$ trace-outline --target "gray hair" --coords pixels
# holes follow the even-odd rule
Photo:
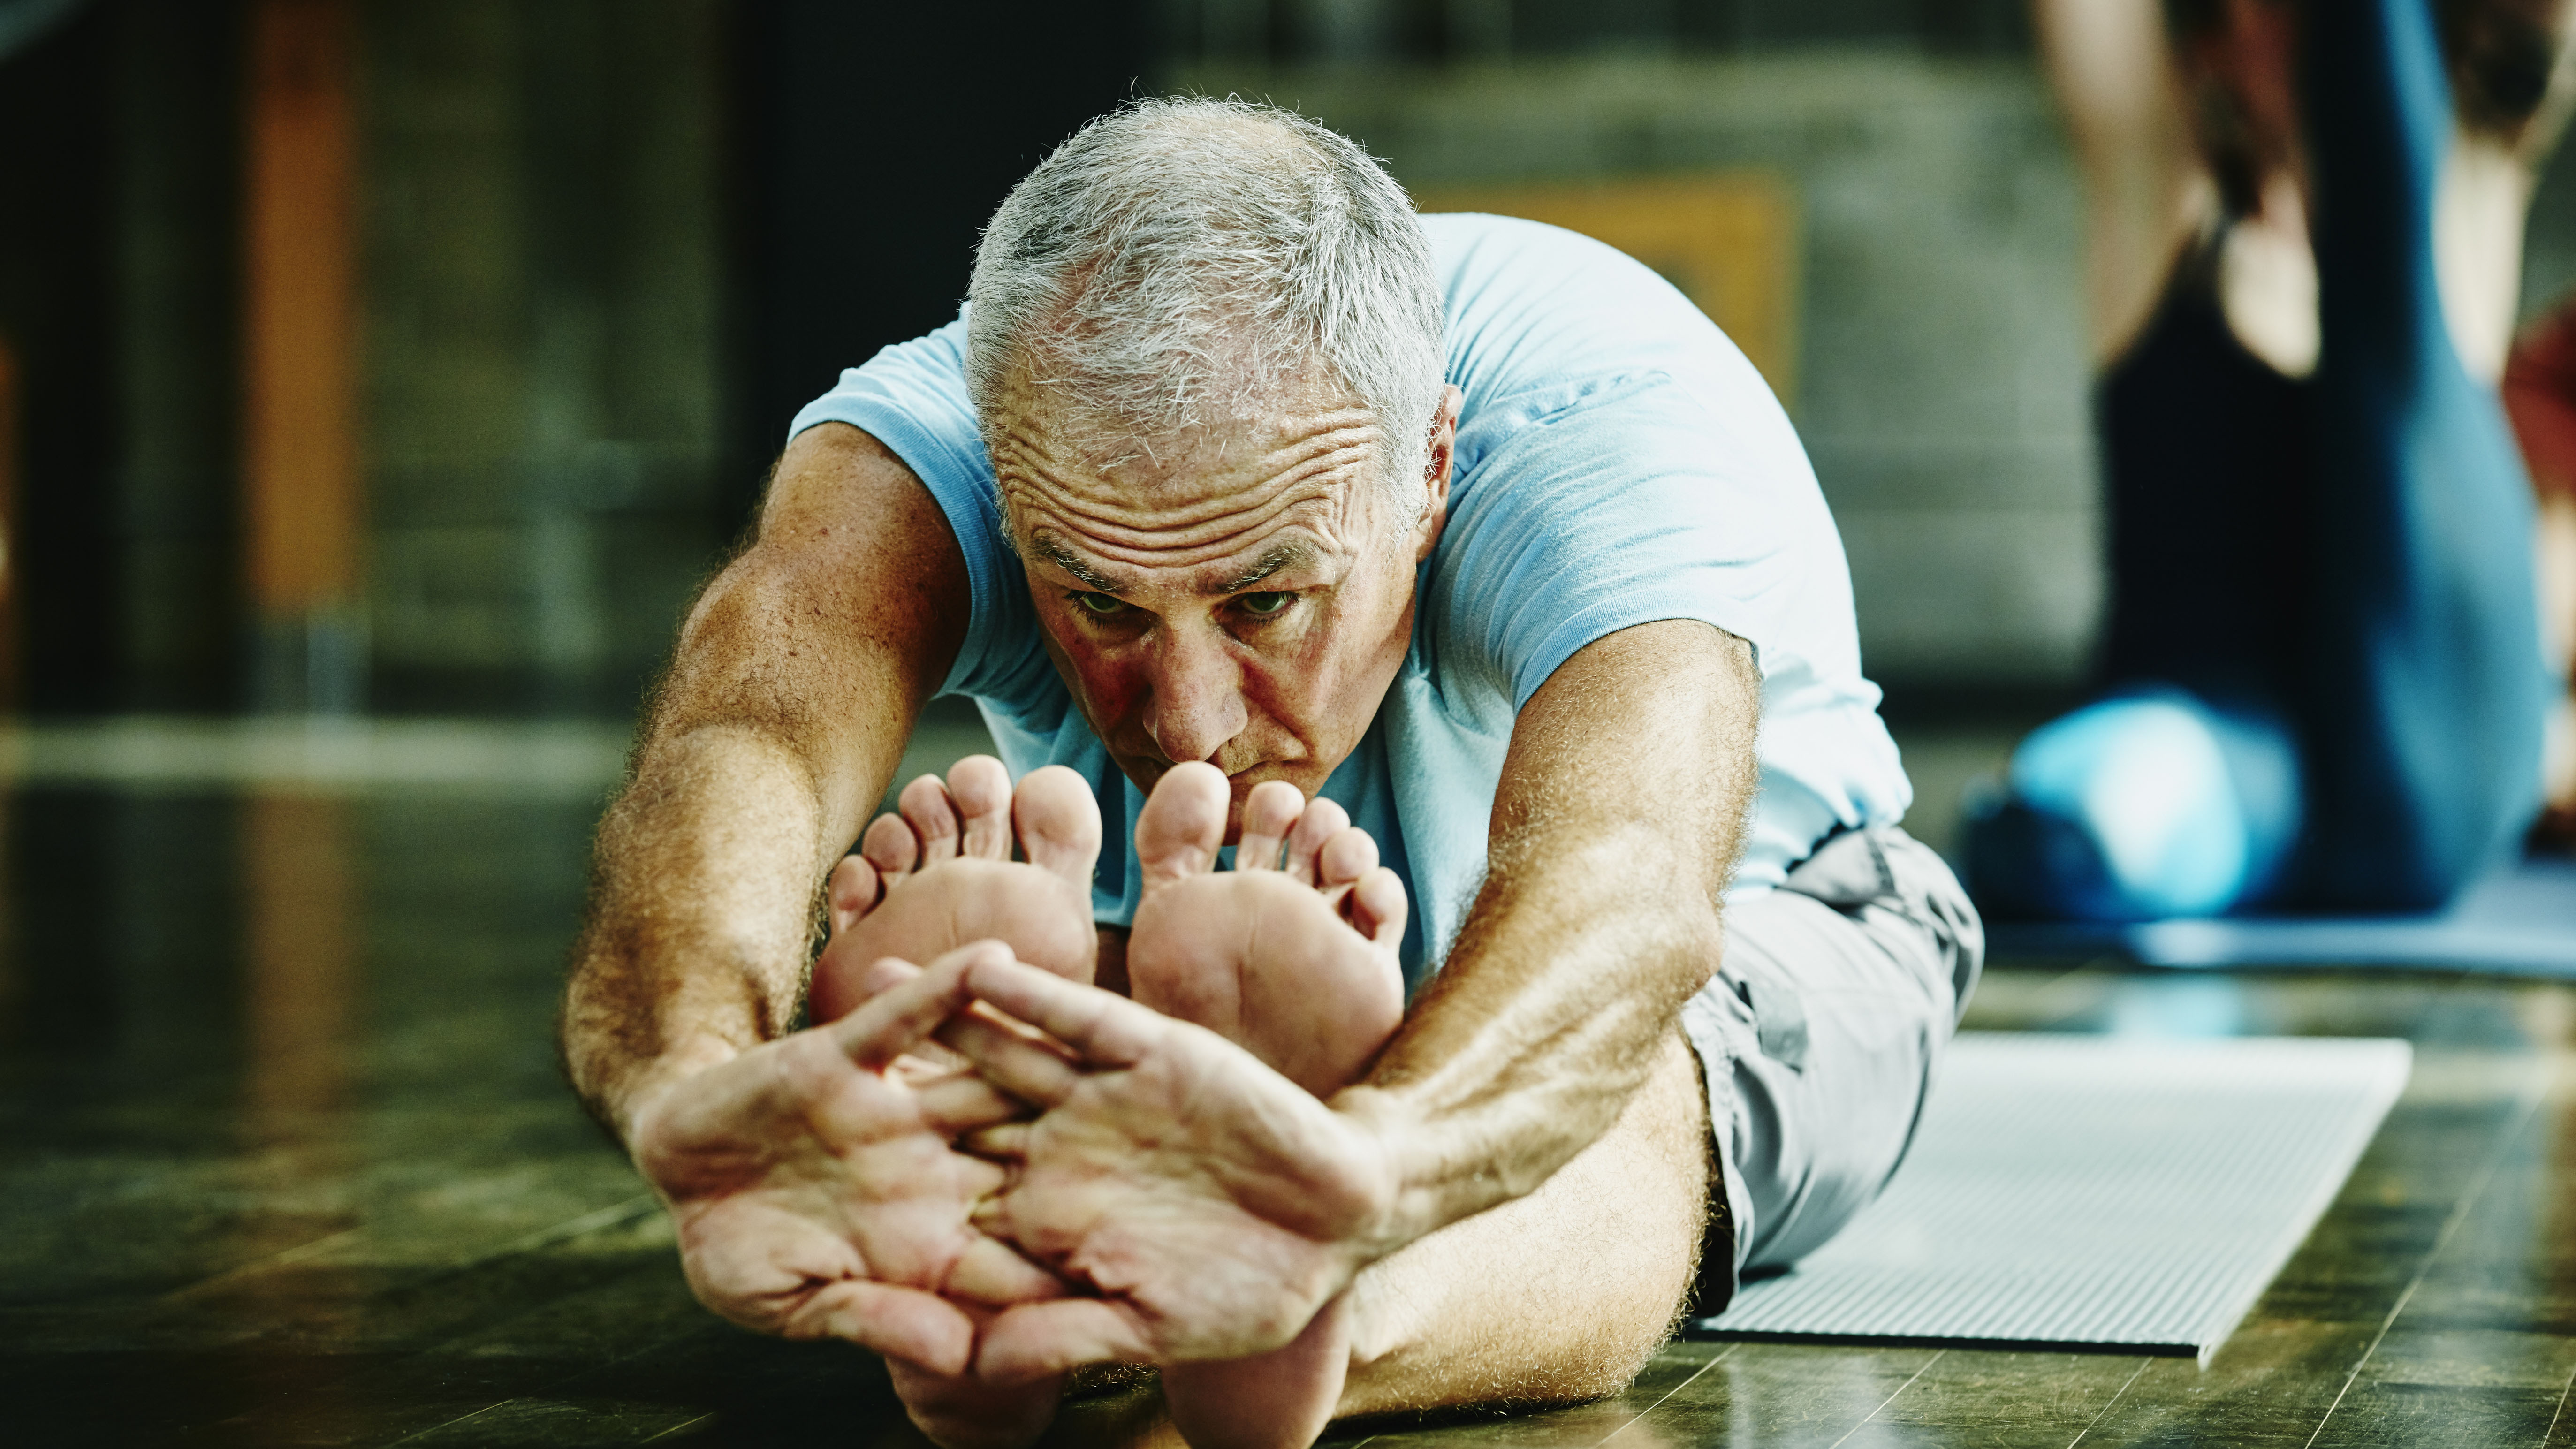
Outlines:
[[[1381,439],[1382,482],[1400,498],[1427,467],[1427,434],[1443,388],[1443,302],[1427,238],[1406,194],[1360,146],[1277,106],[1191,97],[1134,102],[1085,126],[1015,186],[982,235],[971,280],[966,369],[970,394],[992,444],[996,402],[1014,374],[1057,391],[1073,445],[1107,468],[1187,429],[1256,418],[1313,379],[1318,358],[1372,413]]]

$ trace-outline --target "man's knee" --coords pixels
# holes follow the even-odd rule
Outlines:
[[[1975,982],[1983,950],[1980,924],[1955,880],[1929,851],[1893,830],[1839,837],[1791,876],[1788,888],[1737,907],[1730,918],[1726,973],[1685,1008],[1684,1021],[1710,1072],[1723,1075],[1721,1130],[1740,1199],[1728,1205],[1748,1263],[1786,1265],[1822,1244],[1877,1193],[1905,1149],[1942,1050],[1952,1033],[1961,997]]]

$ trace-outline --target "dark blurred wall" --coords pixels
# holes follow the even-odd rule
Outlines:
[[[107,447],[117,426],[108,320],[111,297],[107,253],[112,223],[108,171],[112,131],[108,100],[114,26],[105,12],[94,10],[11,57],[0,73],[0,168],[0,329],[16,359],[20,427],[17,495],[9,558],[24,643],[19,653],[22,697],[38,708],[103,709],[113,702],[116,560]]]
[[[237,697],[233,536],[235,15],[231,6],[172,0],[115,0],[90,5],[0,64],[0,270],[0,330],[18,361],[21,450],[11,552],[21,620],[21,697],[30,708],[53,711],[225,708]]]
[[[240,23],[235,7],[196,0],[123,0],[113,7],[118,34],[114,99],[117,149],[111,179],[115,204],[113,344],[124,424],[113,438],[118,549],[123,562],[119,656],[122,707],[149,710],[220,710],[238,703],[244,686],[238,507],[238,359]]]
[[[2028,49],[2027,0],[1164,0],[1154,11],[1162,51],[1181,62],[1266,60],[1274,63],[1431,62],[1635,53],[1711,54],[1822,46],[1927,49],[1948,53],[1993,53]]]
[[[719,0],[364,0],[360,7],[361,319],[373,708],[409,712],[622,712],[664,654],[689,591],[711,565],[730,526],[724,494],[749,463],[725,453],[722,420],[736,358],[727,341],[727,6]]]
[[[794,411],[883,346],[953,321],[967,285],[975,237],[1011,186],[1071,131],[1152,83],[1147,26],[1139,0],[1091,4],[1005,2],[863,7],[834,0],[754,0],[744,15],[742,62],[751,383],[740,418],[743,452],[764,457],[776,451]]]

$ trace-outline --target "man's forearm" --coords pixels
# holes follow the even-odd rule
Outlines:
[[[690,612],[628,786],[601,824],[591,899],[565,1000],[561,1047],[572,1083],[606,1126],[630,1142],[635,1110],[659,1088],[783,1033],[798,1008],[824,874],[851,843],[898,763],[912,720],[957,651],[969,589],[962,558],[938,508],[899,460],[863,432],[834,424],[800,433],[779,462],[753,546],[715,579]]]
[[[1578,653],[1525,709],[1497,805],[1487,882],[1437,981],[1419,998],[1368,1081],[1335,1098],[1334,1106],[1367,1124],[1385,1145],[1397,1188],[1381,1246],[1390,1248],[1533,1189],[1604,1132],[1649,1074],[1682,1006],[1715,972],[1721,948],[1720,909],[1758,773],[1753,749],[1760,688],[1746,645],[1702,624],[1641,625]]]
[[[1454,989],[1437,984],[1417,1004],[1371,1080],[1337,1097],[1333,1105],[1368,1122],[1387,1142],[1399,1190],[1386,1234],[1390,1248],[1534,1189],[1607,1130],[1649,1074],[1684,1002],[1704,984],[1716,966],[1720,916],[1714,902],[1581,899],[1561,889],[1533,892],[1486,912],[1462,935]],[[1635,860],[1632,849],[1648,840],[1608,838],[1592,842],[1583,859],[1559,860],[1551,872],[1598,881]],[[1520,972],[1496,960],[1495,981],[1475,982],[1472,958],[1479,936],[1511,940],[1510,956],[1545,959],[1547,969]]]
[[[571,1081],[594,1113],[621,1140],[630,1140],[633,1113],[658,1087],[781,1034],[795,1015],[808,953],[816,890],[832,853],[822,842],[822,802],[810,769],[779,743],[737,728],[708,727],[656,745],[601,827],[598,879],[566,995],[562,1044]]]

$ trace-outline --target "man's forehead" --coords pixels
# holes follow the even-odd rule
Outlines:
[[[1338,553],[1306,528],[1293,524],[1235,549],[1210,556],[1155,557],[1122,549],[1114,557],[1056,528],[1042,525],[1032,530],[1023,546],[1027,551],[1093,589],[1109,594],[1126,594],[1150,585],[1166,586],[1174,582],[1202,595],[1229,595],[1280,575],[1328,561]]]
[[[1369,405],[1318,359],[1301,371],[1232,381],[1203,377],[1177,391],[1196,394],[1195,406],[1177,403],[1153,421],[1129,415],[1108,398],[1096,396],[1078,376],[1036,378],[1026,364],[1012,371],[990,402],[989,430],[1018,461],[1052,473],[1088,474],[1130,488],[1189,487],[1194,480],[1262,464],[1329,437],[1349,445],[1376,431]]]

